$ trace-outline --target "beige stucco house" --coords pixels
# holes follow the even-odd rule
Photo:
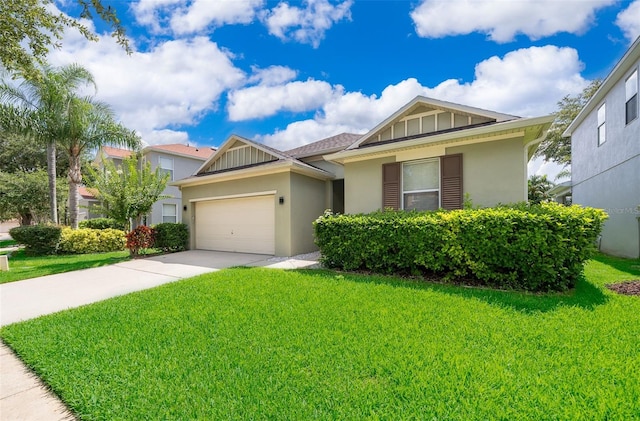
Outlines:
[[[238,136],[231,136],[191,177],[172,183],[181,189],[183,209],[182,220],[190,226],[192,249],[221,250],[289,256],[315,250],[312,222],[327,209],[347,213],[366,213],[385,208],[404,209],[460,209],[466,196],[476,205],[488,206],[527,200],[527,164],[553,121],[553,116],[524,118],[418,96],[364,135],[344,133],[288,151],[280,151]]]

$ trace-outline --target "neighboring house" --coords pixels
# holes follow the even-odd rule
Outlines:
[[[636,258],[640,257],[640,153],[640,125],[638,97],[638,85],[640,61],[640,38],[638,38],[603,82],[601,86],[565,132],[564,136],[571,136],[572,154],[572,189],[573,203],[604,209],[609,215],[609,219],[605,222],[599,248],[606,253],[625,257]]]
[[[79,196],[79,212],[78,221],[81,221],[100,217],[99,212],[95,212],[95,206],[99,205],[100,201],[84,186],[80,186],[78,190]]]
[[[315,250],[312,223],[327,208],[346,213],[365,213],[385,208],[402,209],[461,209],[466,194],[477,205],[487,206],[527,200],[527,164],[553,121],[553,116],[523,118],[423,97],[417,97],[365,135],[341,134],[285,152],[233,135],[200,168],[192,177],[172,183],[181,188],[184,211],[183,221],[190,226],[191,248],[271,254],[289,256]]]
[[[187,177],[195,173],[206,160],[214,153],[215,149],[210,147],[197,147],[179,144],[170,144],[166,145],[157,145],[144,147],[141,152],[141,164],[150,163],[152,171],[159,167],[162,173],[170,173],[169,183],[179,179]],[[154,204],[150,213],[146,218],[146,224],[153,225],[164,222],[182,222],[182,202],[180,189],[168,184],[163,194],[171,197],[160,200]],[[96,156],[95,162],[99,164],[103,158],[113,160],[116,165],[121,165],[123,159],[131,155],[133,151],[103,146]]]
[[[548,194],[552,197],[555,202],[565,205],[572,205],[572,191],[571,187],[572,185],[571,181],[566,181],[556,185],[549,190]]]

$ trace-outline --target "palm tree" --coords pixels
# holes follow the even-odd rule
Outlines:
[[[65,151],[69,159],[69,204],[70,224],[73,229],[78,228],[78,216],[79,212],[78,201],[78,188],[82,182],[81,162],[83,153],[97,149],[108,144],[116,146],[123,146],[133,149],[138,149],[140,145],[139,137],[132,131],[126,128],[115,121],[114,114],[110,107],[105,103],[97,101],[90,97],[71,97],[64,122],[64,130],[58,141],[58,145]]]
[[[58,224],[56,189],[56,145],[65,129],[65,119],[72,96],[79,89],[91,84],[95,90],[95,84],[92,74],[86,69],[76,64],[72,64],[58,68],[46,66],[42,69],[42,77],[35,79],[25,79],[17,85],[4,78],[0,83],[0,124],[2,129],[9,132],[29,135],[36,141],[47,146],[47,169],[49,184],[49,198],[52,223]]]
[[[528,181],[528,199],[530,203],[534,204],[538,204],[553,199],[549,192],[555,185],[554,183],[548,180],[546,175],[532,175]]]

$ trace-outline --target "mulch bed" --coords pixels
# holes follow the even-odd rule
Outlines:
[[[630,281],[621,283],[611,284],[606,285],[606,287],[615,292],[626,295],[631,295],[640,296],[640,280],[636,280],[634,281]]]

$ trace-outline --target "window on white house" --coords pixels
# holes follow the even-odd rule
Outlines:
[[[602,104],[598,109],[597,113],[598,127],[598,144],[599,146],[606,142],[606,104]]]
[[[437,210],[440,206],[440,163],[439,159],[425,159],[427,160],[411,161],[403,163],[402,168],[402,200],[403,209],[408,210]]]
[[[170,178],[169,182],[174,180],[173,171],[174,171],[173,164],[173,159],[164,157],[159,157],[159,161],[160,173],[163,174],[169,173],[170,174]]]
[[[625,83],[625,106],[626,124],[628,124],[634,120],[638,117],[638,72],[636,69],[628,78]]]
[[[162,215],[163,223],[176,223],[177,221],[177,206],[174,204],[163,204],[162,209]]]

